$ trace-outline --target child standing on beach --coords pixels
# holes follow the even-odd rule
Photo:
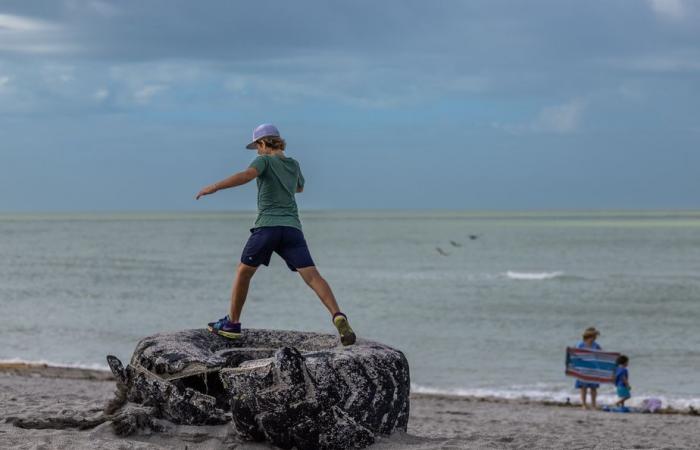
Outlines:
[[[588,409],[587,398],[587,391],[590,389],[591,405],[594,410],[597,406],[596,402],[597,398],[597,390],[599,383],[585,382],[577,379],[575,383],[575,388],[580,389],[581,402],[584,409]],[[600,332],[593,327],[589,327],[584,332],[582,336],[582,340],[577,344],[577,348],[580,348],[596,350],[602,350],[601,346],[595,341],[600,334]]]
[[[258,215],[250,236],[243,250],[235,276],[228,315],[207,325],[210,331],[233,340],[241,336],[240,316],[246,299],[250,282],[260,264],[268,265],[273,252],[282,256],[290,270],[298,272],[309,287],[313,289],[330,313],[343,345],[352,345],[357,340],[346,316],[340,310],[331,288],[315,267],[303,234],[294,193],[302,193],[305,181],[298,162],[284,154],[286,144],[273,124],[263,124],[254,129],[252,142],[245,147],[257,150],[258,155],[247,169],[202,189],[195,199],[225,189],[242,185],[257,178],[257,189]]]
[[[629,360],[626,355],[620,355],[616,361],[617,366],[615,378],[615,383],[617,390],[617,394],[619,398],[618,402],[616,404],[620,407],[624,407],[625,401],[631,398],[628,369],[627,368]]]

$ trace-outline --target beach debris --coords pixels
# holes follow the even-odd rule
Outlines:
[[[76,410],[64,409],[59,412],[53,411],[18,417],[8,417],[6,421],[19,428],[28,429],[52,429],[56,430],[73,429],[82,430],[91,429],[111,420],[116,435],[123,436],[131,435],[137,431],[149,430],[154,431],[161,431],[165,428],[155,419],[158,415],[155,408],[132,404],[128,404],[111,414],[104,413],[97,409]]]
[[[117,380],[114,396],[106,405],[103,411],[105,415],[112,415],[114,414],[125,405],[128,400],[127,397],[127,391],[128,389],[126,384]]]
[[[462,247],[462,244],[453,240],[449,240],[450,244],[454,247]]]
[[[268,441],[283,448],[326,449],[362,448],[373,443],[378,435],[388,435],[397,430],[406,431],[409,413],[409,366],[402,352],[379,343],[360,339],[355,345],[344,347],[338,345],[337,336],[324,334],[273,330],[245,330],[241,339],[229,340],[200,329],[154,335],[139,342],[129,364],[125,368],[116,357],[107,358],[117,380],[117,394],[110,411],[115,433],[126,435],[145,429],[158,431],[161,418],[178,424],[197,425],[231,423],[238,437],[249,440]]]
[[[446,252],[442,249],[443,248],[437,247],[435,248],[438,253],[444,256],[448,256],[450,254]]]
[[[662,401],[657,398],[646,398],[641,402],[640,409],[644,412],[655,413],[662,408]]]
[[[11,423],[18,428],[29,429],[64,429],[71,428],[81,430],[94,428],[108,420],[101,414],[86,414],[85,412],[65,411],[66,414],[58,415],[44,415],[21,417],[7,417],[6,422]]]
[[[111,371],[119,384],[125,384],[127,381],[127,374],[125,369],[121,361],[115,356],[111,355],[107,355],[106,359]]]
[[[622,413],[628,413],[633,412],[631,408],[624,406],[615,406],[605,405],[601,407],[601,411],[609,412]]]
[[[144,407],[140,405],[129,404],[114,417],[112,419],[112,426],[116,435],[121,436],[128,436],[144,430],[159,432],[163,431],[165,427],[158,423],[156,418],[157,414],[156,408],[150,407]]]

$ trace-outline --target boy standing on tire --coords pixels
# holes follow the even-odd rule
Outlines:
[[[303,234],[294,194],[303,192],[305,181],[298,162],[284,154],[286,144],[273,124],[261,124],[253,132],[253,141],[245,148],[257,150],[258,156],[247,169],[202,189],[195,199],[225,189],[242,185],[257,178],[258,196],[258,214],[254,227],[242,253],[233,284],[229,314],[215,322],[208,323],[208,330],[232,340],[241,337],[240,317],[252,277],[261,264],[268,265],[273,251],[281,256],[291,270],[299,273],[308,286],[312,288],[330,313],[343,345],[352,345],[356,338],[346,316],[341,312],[330,287],[315,267]]]

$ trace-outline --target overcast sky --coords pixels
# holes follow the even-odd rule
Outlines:
[[[288,143],[288,154],[300,160],[308,185],[299,199],[301,208],[443,208],[466,209],[700,208],[700,0],[508,1],[203,1],[1,0],[0,9],[0,211],[254,209],[254,184],[193,201],[199,188],[246,167],[255,154],[244,149],[254,127],[263,121],[277,124]]]

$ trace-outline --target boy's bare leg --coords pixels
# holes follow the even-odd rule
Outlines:
[[[593,409],[596,409],[597,407],[596,399],[597,397],[597,388],[592,388],[590,389],[591,393],[591,404]]]
[[[308,286],[312,288],[331,315],[336,315],[340,310],[333,293],[330,287],[324,278],[323,278],[314,266],[296,269]]]
[[[587,393],[587,389],[586,387],[582,387],[581,389],[580,387],[580,394],[581,398],[582,406],[583,409],[587,409],[587,398],[586,400]]]
[[[229,320],[235,323],[240,322],[240,318],[243,307],[246,300],[250,282],[258,267],[249,266],[243,263],[239,263],[233,285],[231,297],[229,316]]]

